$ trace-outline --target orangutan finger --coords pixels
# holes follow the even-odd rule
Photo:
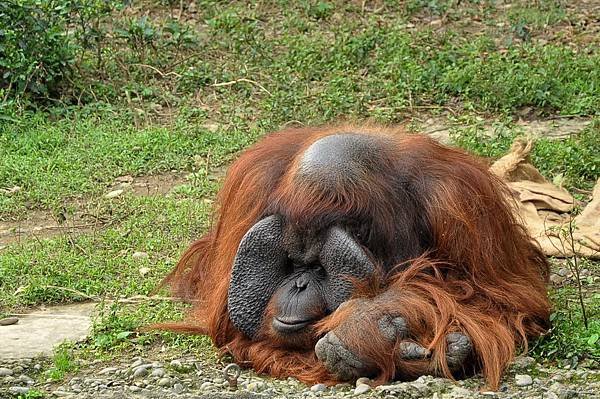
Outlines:
[[[430,357],[431,353],[428,349],[414,342],[407,341],[399,343],[398,351],[398,355],[400,359],[405,360],[419,360]]]

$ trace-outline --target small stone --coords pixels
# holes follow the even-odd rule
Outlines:
[[[28,385],[32,385],[35,381],[30,377],[26,375],[23,374],[19,376],[18,381],[22,383],[24,383]]]
[[[0,368],[0,377],[3,377],[10,376],[14,373],[12,369],[1,367]]]
[[[139,366],[141,367],[136,368],[133,374],[133,378],[142,378],[148,375],[148,371],[147,367]]]
[[[10,317],[6,318],[0,319],[0,326],[6,326],[13,325],[17,323],[18,323],[19,319],[15,317]]]
[[[529,375],[521,375],[517,374],[515,377],[515,382],[517,386],[521,387],[528,386],[533,384],[533,380],[531,376]]]
[[[107,367],[103,369],[97,374],[101,375],[114,374],[118,369],[115,367]]]
[[[579,275],[581,279],[582,278],[586,277],[590,275],[590,273],[589,269],[583,269],[579,271]]]
[[[28,393],[30,389],[28,387],[12,386],[14,387],[10,387],[9,390],[11,392],[19,395]]]
[[[551,274],[550,279],[551,283],[556,286],[560,286],[561,285],[566,281],[566,277],[560,276],[557,274]]]
[[[516,368],[521,369],[525,369],[535,364],[535,359],[531,357],[527,356],[520,356],[515,359],[513,364]]]
[[[164,377],[165,373],[165,370],[162,368],[157,368],[152,370],[151,376],[156,378],[160,378]]]
[[[462,399],[471,397],[472,396],[471,391],[465,388],[456,386],[454,387],[453,387],[450,393],[450,398]]]
[[[203,383],[202,383],[200,387],[201,390],[207,390],[213,387],[214,386],[212,382],[207,381]]]
[[[248,384],[247,389],[251,392],[259,392],[265,389],[265,383],[261,381],[256,381]]]
[[[170,362],[170,365],[173,369],[178,370],[183,368],[183,365],[181,361],[177,359],[175,359]],[[146,255],[147,257],[147,254]]]
[[[358,387],[358,386],[363,384],[370,385],[371,381],[369,378],[365,377],[361,377],[356,380],[355,386]]]
[[[563,267],[558,270],[557,273],[559,276],[564,277],[568,276],[569,274],[570,273],[568,268]]]
[[[131,385],[133,386],[129,386],[128,389],[132,392],[137,392],[141,391],[142,388],[138,387],[139,386]]]
[[[146,259],[149,257],[148,253],[140,251],[137,251],[133,253],[132,256],[133,259]]]
[[[177,394],[181,394],[185,389],[185,387],[180,383],[176,383],[173,387],[174,392]]]
[[[105,195],[105,198],[110,199],[115,198],[121,195],[124,191],[123,189],[118,189],[110,192]]]
[[[354,395],[360,395],[365,393],[371,390],[371,388],[369,385],[365,384],[359,384],[354,390]]]
[[[130,367],[133,368],[135,368],[143,364],[144,364],[144,360],[140,357],[134,359]]]
[[[78,393],[82,391],[82,389],[80,385],[76,384],[75,384],[71,386],[71,388],[73,391]]]
[[[171,379],[166,377],[163,377],[165,378],[161,378],[158,382],[157,385],[162,387],[166,387],[171,386]]]
[[[147,275],[151,270],[150,268],[146,267],[141,267],[139,270],[139,274],[143,277]]]
[[[310,390],[313,392],[322,392],[326,390],[327,388],[328,387],[324,384],[323,384],[319,383],[321,384],[316,384],[312,386],[311,386]]]
[[[20,366],[18,365],[12,368],[12,369],[16,375],[17,374],[22,373],[24,369]]]
[[[60,390],[56,390],[52,392],[52,396],[53,395],[57,397],[72,397],[72,393],[70,392]]]

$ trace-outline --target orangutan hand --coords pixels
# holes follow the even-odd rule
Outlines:
[[[341,380],[351,380],[364,376],[373,376],[377,374],[377,364],[371,359],[362,358],[357,354],[357,350],[348,344],[347,335],[360,335],[361,327],[367,323],[376,323],[378,331],[382,338],[389,342],[392,349],[397,340],[403,341],[397,346],[395,356],[402,360],[412,360],[427,359],[431,357],[430,351],[417,343],[405,339],[410,339],[410,332],[403,317],[396,315],[382,314],[377,312],[377,299],[354,299],[352,304],[355,310],[341,325],[329,332],[316,343],[315,352],[318,358],[335,377]],[[461,333],[453,332],[446,336],[447,345],[446,360],[451,371],[459,369],[472,352],[472,345],[469,337]],[[369,340],[368,335],[362,339]]]

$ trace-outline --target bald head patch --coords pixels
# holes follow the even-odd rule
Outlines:
[[[341,133],[324,137],[311,144],[302,155],[296,177],[309,180],[314,183],[327,184],[351,183],[361,179],[366,173],[375,169],[387,140],[379,137],[356,133]]]

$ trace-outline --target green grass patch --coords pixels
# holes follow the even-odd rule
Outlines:
[[[551,316],[552,328],[549,333],[535,342],[532,346],[532,352],[539,360],[554,361],[561,365],[570,365],[575,368],[581,360],[592,359],[600,363],[600,292],[585,294],[585,300],[588,323],[588,328],[585,327],[579,302],[574,287],[565,287],[560,289],[555,289],[550,291],[551,300],[554,305],[554,310]],[[583,284],[589,288],[593,288],[596,283],[583,281]]]
[[[68,343],[63,343],[54,349],[53,364],[46,372],[48,377],[55,381],[61,381],[67,373],[74,372],[78,369],[78,364],[74,357],[72,344]]]
[[[560,140],[545,138],[538,138],[531,154],[531,162],[545,176],[551,180],[556,177],[562,177],[563,184],[568,188],[575,187],[588,189],[592,187],[600,175],[600,120],[596,119],[579,134]],[[509,150],[515,138],[522,136],[523,132],[509,121],[496,122],[492,127],[492,131],[485,129],[484,121],[467,117],[457,121],[463,126],[455,127],[453,134],[454,143],[478,155],[489,158],[496,159],[506,154]]]
[[[37,114],[25,117],[20,124],[5,123],[0,125],[0,188],[21,187],[17,194],[0,193],[0,217],[21,214],[28,208],[51,208],[63,205],[66,200],[85,195],[99,195],[120,175],[154,174],[174,170],[194,170],[194,158],[203,158],[211,166],[218,166],[224,163],[230,156],[248,145],[255,135],[252,131],[238,129],[211,131],[197,124],[183,123],[166,126],[152,126],[137,128],[131,124],[131,120],[110,119],[110,113],[99,117],[90,117],[79,120],[66,118],[54,121]]]
[[[195,197],[189,198],[134,197],[130,196],[112,204],[108,212],[121,222],[114,226],[88,234],[60,236],[52,239],[32,241],[22,245],[12,245],[0,253],[0,308],[21,307],[31,305],[79,301],[97,297],[118,298],[150,293],[174,265],[181,251],[206,228],[208,221],[209,204]],[[148,253],[148,258],[135,259],[131,256],[136,250]],[[146,271],[142,276],[139,270]]]
[[[136,354],[143,354],[150,348],[159,344],[174,348],[178,351],[197,354],[202,354],[202,358],[206,360],[216,360],[216,354],[209,338],[205,336],[199,336],[178,334],[157,330],[146,330],[154,323],[181,321],[184,317],[184,312],[190,307],[179,302],[173,302],[165,299],[157,298],[134,304],[111,302],[100,303],[98,315],[94,321],[92,336],[84,346],[80,348],[81,353],[88,358],[100,357],[105,360],[114,359],[123,353]]]

